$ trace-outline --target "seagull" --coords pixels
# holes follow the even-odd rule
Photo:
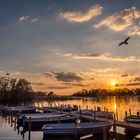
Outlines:
[[[128,45],[128,40],[131,38],[129,37],[127,38],[122,42],[117,46],[119,46],[124,45],[122,44]]]

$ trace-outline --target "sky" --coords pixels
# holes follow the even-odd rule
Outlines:
[[[3,76],[8,72],[12,77],[28,79],[35,91],[53,91],[57,94],[66,95],[72,94],[77,91],[84,89],[101,88],[139,88],[140,84],[140,45],[139,47],[140,39],[140,0],[19,0],[1,0],[0,3],[0,75]],[[121,41],[125,40],[128,36],[132,37],[128,41],[128,45],[122,44],[124,45],[118,46]]]

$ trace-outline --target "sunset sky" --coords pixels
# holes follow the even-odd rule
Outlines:
[[[71,94],[79,90],[95,88],[115,88],[113,87],[121,88],[125,87],[130,88],[136,88],[140,87],[140,0],[0,0],[0,75],[2,76],[9,72],[12,77],[29,79],[35,91],[53,91],[57,94],[66,95]],[[122,41],[129,36],[132,36],[128,41],[128,45],[117,46]]]

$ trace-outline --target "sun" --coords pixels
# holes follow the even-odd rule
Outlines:
[[[115,88],[117,86],[118,82],[116,79],[112,79],[110,82],[110,86],[113,88]]]

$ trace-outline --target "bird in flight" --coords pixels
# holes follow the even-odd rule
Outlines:
[[[117,46],[119,46],[124,45],[122,44],[128,45],[128,40],[131,38],[129,37],[127,38],[122,42]]]

